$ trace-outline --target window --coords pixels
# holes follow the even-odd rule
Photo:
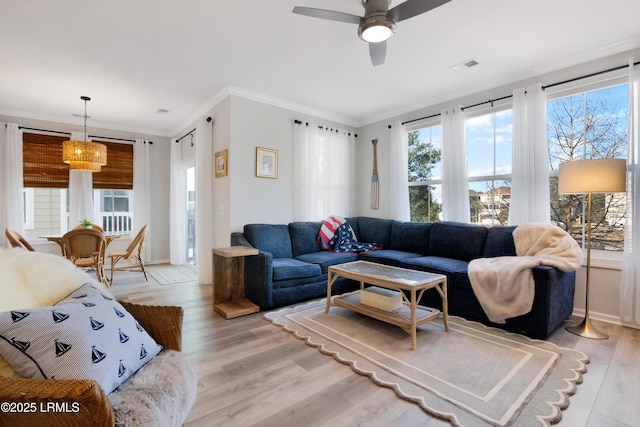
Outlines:
[[[465,120],[465,134],[466,138],[471,222],[491,225],[506,224],[508,220],[511,180],[511,139],[513,117],[511,109],[474,116]],[[408,140],[410,212],[412,221],[432,222],[440,220],[442,208],[441,193],[442,164],[441,159],[442,129],[440,125],[433,125],[408,133]]]
[[[69,138],[64,136],[31,133],[25,132],[23,136],[23,178],[25,209],[25,233],[27,237],[36,237],[46,235],[59,235],[74,227],[68,223],[69,211],[68,201],[69,167],[62,162],[62,143]],[[129,144],[103,142],[107,147],[108,163],[101,172],[93,174],[95,221],[107,231],[116,232],[127,232],[131,231],[133,174],[133,146]]]
[[[442,129],[440,125],[435,125],[408,133],[408,172],[410,207],[410,217],[412,221],[427,222],[433,222],[441,219],[441,186],[442,168],[441,155]]]
[[[624,233],[626,202],[625,194],[592,194],[592,224],[586,224],[586,195],[558,195],[558,168],[560,163],[573,160],[608,158],[626,158],[628,139],[627,133],[628,119],[628,84],[614,86],[585,92],[550,100],[547,104],[547,127],[550,167],[551,221],[570,233],[584,248],[587,231],[587,227],[591,227],[591,243],[593,249],[621,251],[624,245]]]
[[[481,223],[487,225],[504,225],[508,224],[511,183],[512,147],[512,130],[513,118],[512,109],[467,118],[465,122],[465,135],[466,139],[470,206],[470,217],[472,223]]]
[[[100,202],[97,210],[95,211],[99,212],[96,219],[98,223],[104,230],[109,232],[126,233],[131,232],[132,224],[132,190],[94,190],[94,199]]]
[[[27,189],[23,189],[23,209],[24,227],[25,231],[28,230],[33,229],[35,225],[34,196],[34,190],[32,187]]]
[[[611,79],[606,83],[596,83],[579,90],[564,89],[562,94],[547,94],[547,128],[550,175],[551,221],[567,231],[584,247],[587,231],[590,226],[592,248],[619,252],[623,249],[626,208],[626,194],[594,194],[592,204],[592,224],[586,224],[586,195],[558,195],[558,168],[560,163],[571,160],[610,158],[626,158],[628,151],[628,84]],[[507,224],[511,192],[513,111],[509,109],[467,117],[465,121],[471,222],[489,225]],[[439,124],[409,132],[409,182],[411,221],[438,221],[441,210],[441,155],[442,133]]]

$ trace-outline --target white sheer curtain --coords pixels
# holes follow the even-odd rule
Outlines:
[[[199,284],[212,284],[213,272],[212,273],[213,224],[213,146],[211,135],[212,131],[211,127],[206,125],[203,118],[197,129],[195,138],[196,150],[196,215],[195,219],[196,227],[196,264],[198,272]]]
[[[408,137],[406,128],[399,120],[391,125],[390,138],[391,143],[390,162],[390,198],[391,208],[390,213],[392,218],[402,221],[410,221],[410,208],[408,178]]]
[[[512,183],[509,216],[509,224],[516,225],[532,222],[550,223],[549,161],[546,128],[546,97],[540,83],[513,91]]]
[[[170,164],[170,264],[179,265],[186,263],[186,200],[185,193],[186,185],[182,162],[182,156],[181,143],[175,139],[171,139]]]
[[[19,128],[18,124],[0,122],[0,200],[2,200],[2,208],[0,211],[0,224],[2,227],[2,231],[0,239],[0,247],[8,246],[4,232],[4,228],[11,228],[24,236],[23,197],[23,167],[22,144],[22,132]]]
[[[447,221],[470,222],[470,212],[465,134],[464,127],[464,114],[460,106],[441,110],[442,138],[442,206],[443,220]]]
[[[150,161],[149,154],[150,144],[146,141],[142,139],[135,139],[133,157],[133,211],[132,230],[134,234],[132,239],[145,224],[149,224],[151,219],[150,192]],[[150,262],[150,249],[152,240],[151,233],[147,232],[145,239],[147,249],[142,253],[143,261]]]
[[[293,219],[299,221],[311,220],[318,221],[332,215],[348,216],[353,215],[354,181],[355,138],[348,130],[324,128],[320,129],[317,123],[295,124],[294,139],[294,162]]]
[[[93,200],[93,195],[92,172],[84,172],[69,170],[69,229],[76,227],[82,220],[87,219],[95,222],[95,216]],[[81,141],[85,140],[85,136],[84,132],[71,131],[71,140]],[[89,141],[88,137],[86,140]]]
[[[628,113],[629,127],[628,160],[627,167],[626,220],[624,254],[621,280],[619,309],[621,320],[625,323],[640,326],[640,134],[640,68],[633,65],[633,57],[629,64],[629,102]]]

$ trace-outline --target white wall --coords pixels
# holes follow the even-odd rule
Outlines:
[[[278,224],[285,224],[291,221],[292,216],[293,160],[293,146],[294,120],[299,116],[294,112],[232,95],[231,100],[231,112],[232,148],[230,154],[233,158],[229,165],[233,168],[231,188],[231,214],[230,231],[241,231],[244,224],[256,222]],[[278,179],[256,177],[256,147],[278,150]]]

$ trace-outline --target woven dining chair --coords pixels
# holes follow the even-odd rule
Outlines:
[[[33,247],[27,242],[25,238],[15,231],[11,229],[7,228],[5,230],[5,234],[10,243],[12,247],[16,248],[17,247],[21,247],[30,251],[35,251]]]
[[[85,228],[81,228],[72,230],[63,235],[60,243],[62,248],[63,255],[70,260],[77,266],[83,268],[91,268],[96,274],[98,280],[106,286],[107,282],[104,270],[104,265],[106,241],[104,234],[96,230]]]
[[[111,261],[111,276],[108,281],[108,286],[112,285],[115,273],[117,270],[124,271],[131,271],[133,267],[134,269],[140,268],[146,280],[148,283],[148,279],[144,264],[142,257],[142,253],[145,243],[145,238],[148,227],[148,224],[145,224],[130,243],[125,252],[117,253],[110,253],[106,255]],[[138,266],[128,267],[130,266],[118,268],[117,263],[123,260],[132,260],[136,262]]]

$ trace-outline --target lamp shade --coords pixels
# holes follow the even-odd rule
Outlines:
[[[107,165],[107,150],[105,145],[93,142],[68,140],[63,142],[63,162],[69,165],[71,170],[87,172],[101,172],[101,166]]]
[[[626,160],[622,159],[596,159],[592,160],[571,161],[560,164],[559,169],[559,174],[558,193],[563,194],[606,193],[624,192],[626,189]]]

